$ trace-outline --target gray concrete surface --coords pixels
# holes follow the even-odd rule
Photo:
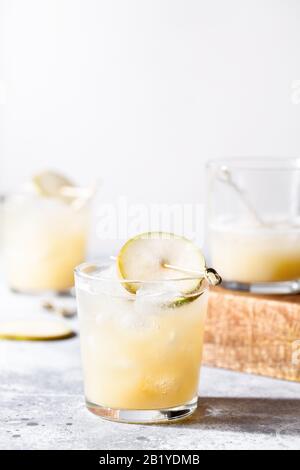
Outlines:
[[[51,342],[26,342],[0,341],[0,449],[167,449],[300,449],[300,384],[214,369],[203,368],[200,389],[199,409],[195,415],[185,422],[169,425],[157,425],[147,426],[120,424],[103,421],[88,412],[85,408],[83,397],[78,337],[67,340]],[[46,315],[39,311],[36,300],[14,297],[7,301],[5,310],[6,316]],[[0,313],[0,320],[4,317]]]

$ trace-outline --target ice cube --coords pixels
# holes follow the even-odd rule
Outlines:
[[[114,280],[118,278],[115,264],[113,264],[102,270],[99,270],[98,277],[101,279],[110,279]]]
[[[168,282],[150,283],[145,284],[138,290],[136,294],[135,307],[135,311],[141,315],[145,315],[149,314],[156,315],[160,313],[166,306],[170,305],[177,299],[182,296],[178,290],[178,286],[176,281],[173,282],[169,281]]]
[[[92,295],[103,295],[112,297],[129,299],[134,296],[125,288],[124,283],[120,281],[118,277],[116,267],[114,264],[102,270],[100,270],[93,274],[93,279],[80,279],[78,287]]]

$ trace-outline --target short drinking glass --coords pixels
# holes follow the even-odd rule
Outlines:
[[[12,290],[24,293],[37,294],[46,291],[67,292],[74,286],[74,268],[84,261],[88,239],[90,216],[90,207],[88,203],[82,207],[78,208],[58,198],[42,197],[36,195],[24,193],[14,193],[6,196],[4,204],[4,253],[6,277],[9,285]]]
[[[206,279],[195,277],[196,289],[190,294],[184,294],[187,279],[147,281],[134,281],[137,288],[136,296],[126,290],[126,284],[133,281],[115,279],[110,274],[113,267],[91,264],[83,264],[77,268],[75,276],[80,327],[81,345],[86,402],[88,409],[99,416],[110,420],[139,423],[163,422],[183,418],[194,412],[197,407],[197,395],[203,344],[203,337],[208,295],[208,283]]]

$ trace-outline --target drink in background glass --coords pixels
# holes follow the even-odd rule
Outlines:
[[[234,289],[265,293],[278,293],[286,294],[300,291],[300,159],[239,159],[213,161],[208,163],[208,238],[211,260],[223,279],[223,286]]]
[[[56,194],[57,187],[54,192],[28,191],[7,195],[4,204],[4,252],[6,275],[9,286],[14,290],[27,293],[38,293],[42,291],[66,291],[74,285],[74,268],[85,259],[89,225],[89,203],[78,199],[61,197]]]

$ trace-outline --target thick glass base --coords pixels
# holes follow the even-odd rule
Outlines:
[[[197,407],[197,397],[190,402],[177,407],[157,410],[137,410],[115,409],[99,406],[87,401],[86,404],[88,410],[94,414],[104,419],[117,422],[132,424],[144,424],[167,423],[185,419],[196,411]]]
[[[223,288],[233,290],[253,293],[257,294],[274,295],[285,295],[300,294],[300,280],[294,280],[277,282],[273,282],[243,283],[235,281],[229,281],[223,280],[222,285]]]

